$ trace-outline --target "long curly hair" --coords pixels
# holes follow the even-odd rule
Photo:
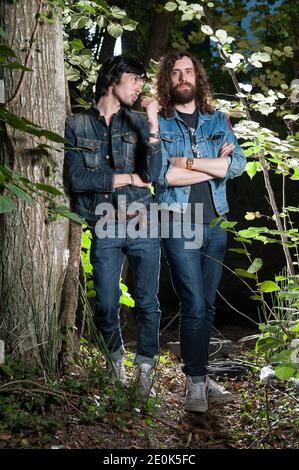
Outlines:
[[[205,70],[196,57],[187,52],[175,51],[160,60],[160,65],[156,80],[157,97],[162,115],[169,116],[173,114],[175,104],[172,100],[171,89],[171,72],[176,61],[185,57],[189,57],[193,63],[196,79],[196,92],[195,101],[197,109],[202,113],[213,113],[212,100],[212,93],[207,78]]]

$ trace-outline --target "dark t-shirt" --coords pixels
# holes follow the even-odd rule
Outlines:
[[[209,182],[205,180],[205,182],[198,183],[191,185],[190,193],[188,202],[192,205],[190,206],[191,214],[191,221],[195,223],[195,203],[203,203],[203,223],[208,224],[215,218],[217,217],[212,198],[211,190]],[[191,139],[191,145],[194,135],[193,150],[193,156],[199,158],[200,158],[199,151],[196,145],[195,136],[195,131],[197,127],[198,117],[198,112],[196,109],[192,114],[184,113],[177,111],[179,115],[184,121],[189,129],[188,131]]]

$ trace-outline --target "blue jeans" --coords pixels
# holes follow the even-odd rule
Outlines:
[[[183,372],[190,376],[202,376],[207,374],[208,356],[211,329],[214,321],[216,292],[221,278],[222,270],[222,263],[225,255],[227,235],[218,225],[211,229],[207,224],[199,225],[192,225],[193,231],[197,228],[201,231],[202,239],[198,247],[186,248],[185,242],[189,240],[184,236],[177,238],[173,238],[173,230],[171,230],[169,238],[162,239],[163,247],[170,270],[172,282],[180,301],[180,332],[181,354],[184,363]]]
[[[94,286],[96,293],[96,300],[95,323],[104,340],[112,359],[118,361],[125,353],[121,331],[119,313],[120,305],[119,301],[121,293],[120,286],[120,278],[125,255],[131,268],[134,282],[134,290],[132,294],[135,301],[135,306],[137,325],[137,344],[135,362],[138,365],[144,362],[154,365],[159,349],[159,335],[160,313],[159,304],[157,296],[159,285],[160,257],[160,237],[152,238],[148,237],[132,239],[128,236],[111,238],[98,238],[93,228],[90,259],[93,267]],[[116,234],[121,224],[123,230],[126,222],[116,221]]]

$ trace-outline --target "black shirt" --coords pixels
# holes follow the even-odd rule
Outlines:
[[[194,224],[195,220],[195,203],[203,203],[203,223],[208,224],[215,218],[217,217],[212,198],[211,190],[210,185],[208,181],[202,182],[191,185],[190,193],[188,202],[191,204],[191,220]],[[180,117],[183,119],[187,126],[188,132],[190,136],[193,153],[194,158],[200,158],[199,150],[196,144],[195,135],[195,131],[197,127],[198,119],[198,112],[196,109],[192,114],[184,113],[177,111]]]

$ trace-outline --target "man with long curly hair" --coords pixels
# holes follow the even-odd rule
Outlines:
[[[241,175],[245,166],[245,157],[232,131],[229,121],[223,113],[213,109],[211,92],[204,68],[196,58],[187,52],[172,52],[162,60],[157,77],[157,96],[160,107],[159,124],[162,154],[162,168],[157,186],[157,199],[161,209],[166,209],[170,222],[168,236],[162,234],[163,247],[169,266],[173,285],[180,301],[180,332],[181,354],[183,361],[183,371],[186,376],[186,388],[185,409],[191,411],[206,412],[209,402],[224,403],[233,400],[233,395],[208,377],[208,354],[210,335],[215,313],[214,303],[222,272],[222,264],[226,249],[226,232],[218,226],[209,225],[212,220],[225,214],[228,210],[226,195],[226,180]],[[186,242],[190,234],[186,233],[186,220],[189,220],[192,233],[198,234],[195,243]],[[161,210],[161,225],[166,211]]]

